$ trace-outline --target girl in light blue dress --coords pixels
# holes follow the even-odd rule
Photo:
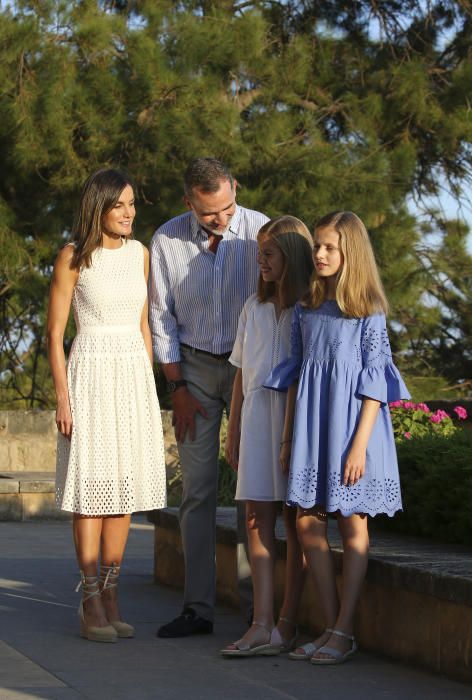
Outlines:
[[[385,319],[387,305],[367,232],[361,220],[351,212],[334,212],[323,217],[315,226],[314,271],[310,289],[293,311],[290,357],[273,370],[265,384],[269,388],[288,392],[280,462],[291,464],[286,503],[297,506],[297,532],[318,590],[327,628],[316,640],[296,649],[289,656],[294,659],[311,659],[312,664],[332,664],[344,662],[357,648],[353,633],[353,616],[367,568],[369,543],[367,516],[385,513],[391,516],[402,507],[397,460],[388,403],[410,396],[392,360]],[[344,549],[342,591],[338,599],[334,567],[327,539],[327,513],[336,514]]]

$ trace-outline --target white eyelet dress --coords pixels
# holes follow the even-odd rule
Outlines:
[[[56,469],[56,503],[62,510],[93,516],[122,514],[161,508],[166,505],[166,485],[164,447],[160,412],[152,369],[140,329],[141,316],[147,293],[144,272],[144,250],[142,244],[134,240],[126,240],[120,249],[98,249],[93,253],[91,267],[82,267],[74,290],[72,303],[77,331],[68,360],[67,377],[73,424],[71,442],[59,433]]]

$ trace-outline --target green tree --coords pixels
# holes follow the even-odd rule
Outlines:
[[[270,214],[294,213],[311,225],[316,218],[333,208],[353,208],[365,221],[371,233],[392,308],[394,348],[402,352],[403,364],[416,372],[433,367],[432,352],[441,347],[470,348],[470,336],[457,311],[455,333],[446,341],[446,314],[465,293],[453,280],[455,263],[442,268],[438,245],[449,245],[452,222],[435,223],[436,242],[431,243],[406,202],[413,195],[419,200],[438,194],[441,183],[447,183],[459,197],[462,183],[470,176],[472,128],[467,98],[472,92],[470,2],[439,0],[426,3],[407,1],[235,2],[149,0],[117,1],[22,0],[0,11],[0,146],[4,164],[0,181],[0,238],[4,253],[0,267],[0,401],[5,405],[46,406],[53,396],[45,362],[44,326],[47,291],[54,256],[66,238],[81,183],[93,169],[109,164],[126,168],[134,175],[139,199],[137,234],[145,243],[159,224],[182,210],[181,175],[187,161],[199,154],[215,155],[230,163],[241,184],[240,202]],[[429,295],[432,279],[452,279],[435,308]],[[454,368],[440,371],[452,379],[470,376],[457,351]],[[462,261],[470,260],[463,248]]]

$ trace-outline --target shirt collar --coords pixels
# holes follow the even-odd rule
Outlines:
[[[239,225],[241,217],[241,211],[240,207],[236,204],[235,212],[232,217],[228,232],[236,236],[240,235],[239,234]],[[198,220],[193,211],[191,211],[191,218],[190,225],[192,238],[195,239],[200,235],[206,235],[202,231],[201,226]]]

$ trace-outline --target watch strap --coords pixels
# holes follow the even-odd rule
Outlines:
[[[179,388],[187,385],[187,381],[184,379],[181,379],[177,380],[172,380],[167,383],[167,388],[170,393],[173,393]]]

